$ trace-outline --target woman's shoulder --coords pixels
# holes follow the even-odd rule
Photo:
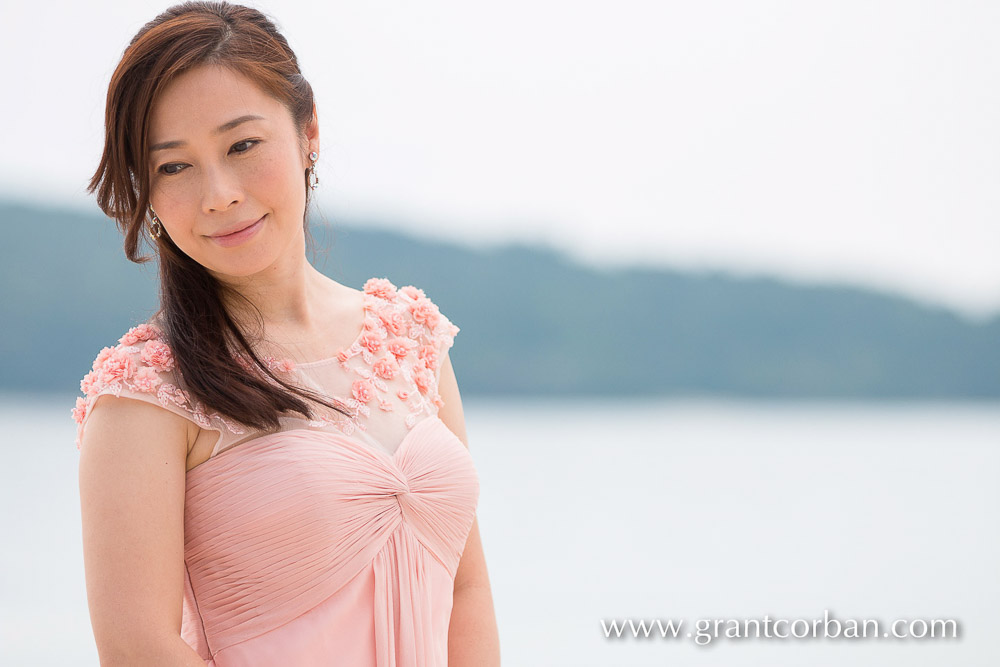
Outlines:
[[[102,392],[117,393],[127,389],[143,393],[155,393],[173,373],[175,366],[174,356],[160,329],[149,321],[131,328],[117,340],[117,344],[103,347],[91,364],[91,370],[81,379],[81,391],[88,397]]]
[[[420,288],[410,284],[398,287],[386,277],[372,277],[363,286],[364,293],[374,298],[373,312],[381,321],[388,333],[431,344],[436,348],[451,348],[455,335],[461,330],[443,314],[437,304]]]
[[[243,432],[241,426],[207,409],[182,388],[173,352],[155,318],[131,328],[119,338],[116,344],[103,347],[91,364],[91,368],[80,381],[80,389],[83,396],[77,398],[71,415],[78,426],[76,444],[80,448],[85,425],[98,397],[105,395],[131,398],[154,404],[187,418],[202,428],[221,430],[227,428],[235,433]]]
[[[365,330],[350,349],[342,350],[338,355],[343,363],[359,354],[377,375],[391,376],[394,368],[402,368],[404,378],[412,381],[419,393],[434,405],[440,407],[442,402],[437,390],[444,356],[452,345],[459,328],[444,315],[423,289],[410,284],[398,287],[387,278],[373,277],[366,282],[363,289],[368,298],[370,314],[366,319]]]

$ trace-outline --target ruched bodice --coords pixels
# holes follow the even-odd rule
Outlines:
[[[185,514],[185,556],[190,593],[184,601],[188,642],[197,646],[202,644],[221,666],[228,647],[257,638],[312,611],[369,568],[374,578],[373,614],[376,655],[372,665],[446,665],[446,652],[430,638],[447,636],[447,627],[434,627],[435,622],[447,622],[447,616],[424,607],[428,602],[445,603],[434,599],[436,590],[445,591],[452,584],[474,516],[479,490],[475,469],[465,445],[435,416],[420,421],[391,456],[348,438],[327,432],[300,430],[265,436],[220,454],[188,472]],[[329,634],[344,633],[343,642],[356,641],[353,630],[329,624]],[[401,651],[413,651],[412,660],[394,661]]]
[[[479,480],[468,448],[437,415],[440,360],[457,330],[416,287],[396,288],[383,278],[365,284],[367,319],[355,343],[331,359],[301,365],[274,359],[274,367],[354,409],[350,418],[282,420],[283,430],[258,435],[193,401],[173,372],[171,353],[156,326],[144,323],[124,336],[117,347],[104,349],[81,386],[86,394],[74,412],[82,432],[91,408],[98,395],[109,393],[158,404],[222,434],[211,458],[187,471],[184,516],[184,589],[182,636],[210,666],[341,665],[352,667],[445,667],[454,581],[479,499]]]

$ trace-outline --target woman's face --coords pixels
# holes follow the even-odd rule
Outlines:
[[[304,255],[305,170],[310,166],[309,151],[319,151],[317,116],[301,139],[287,108],[241,74],[222,66],[204,65],[181,74],[163,89],[150,114],[150,203],[170,239],[185,253],[219,278],[250,276]],[[260,220],[254,231],[227,239],[213,238]]]

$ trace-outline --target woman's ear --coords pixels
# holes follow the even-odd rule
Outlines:
[[[315,103],[313,105],[312,116],[306,127],[306,137],[308,145],[308,152],[316,151],[318,153],[320,148],[319,141],[319,129],[317,109]]]

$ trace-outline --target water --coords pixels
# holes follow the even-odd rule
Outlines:
[[[465,400],[470,448],[482,478],[479,522],[493,589],[505,665],[595,667],[663,665],[992,665],[1000,664],[1000,649],[993,639],[1000,624],[1000,485],[1000,404],[820,404],[591,400],[579,402]],[[74,425],[68,415],[74,397],[7,398],[0,405],[6,463],[0,473],[0,536],[0,663],[15,665],[97,665],[83,581]],[[605,638],[600,620],[683,620],[685,635],[697,619],[823,619],[824,609],[835,619],[955,619],[960,638],[943,640],[715,639],[703,647],[684,636],[678,639]]]

